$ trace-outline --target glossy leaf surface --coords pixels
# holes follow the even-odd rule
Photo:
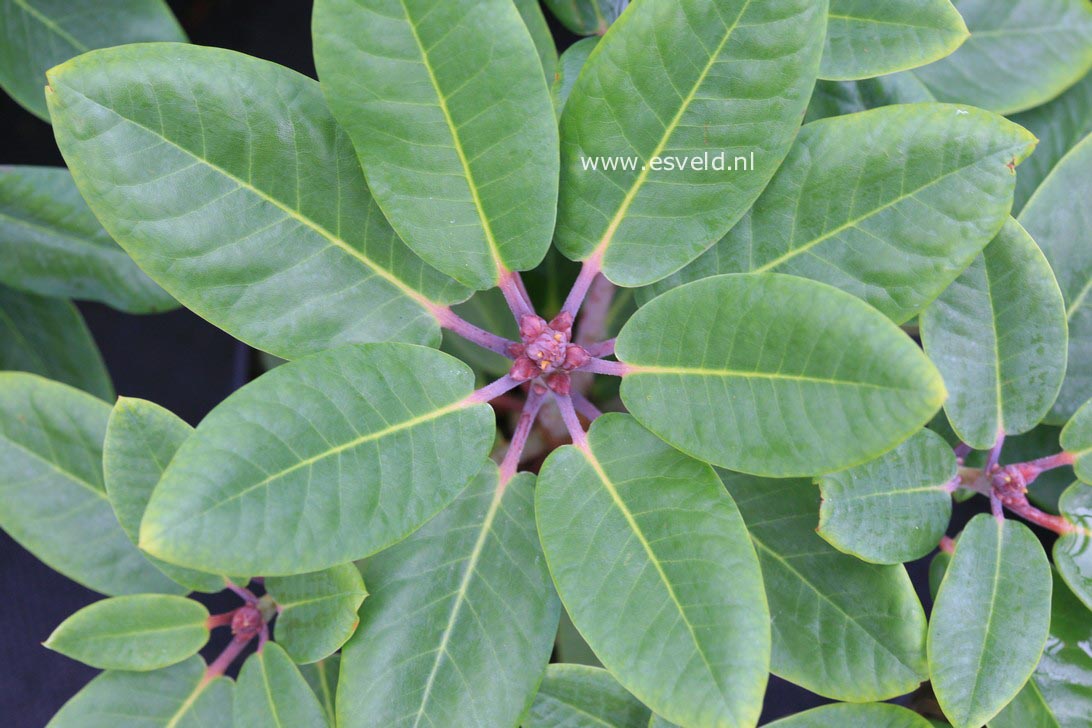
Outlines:
[[[1092,207],[1085,202],[1092,197],[1092,176],[1087,172],[1092,166],[1092,135],[1088,135],[1060,161],[1020,214],[1020,221],[1037,242],[1052,267],[1064,297],[1069,330],[1069,357],[1065,380],[1050,415],[1051,422],[1061,424],[1084,403],[1092,389],[1092,290]]]
[[[331,109],[351,137],[376,199],[400,236],[428,262],[474,289],[495,287],[504,271],[536,267],[547,251],[554,226],[558,172],[558,133],[546,84],[533,42],[511,0],[318,0],[313,20],[316,64]]]
[[[697,281],[662,295],[639,310],[622,329],[616,346],[617,356],[631,368],[620,386],[624,403],[639,421],[673,445],[706,461],[741,471],[774,476],[810,475],[842,469],[877,457],[914,433],[933,416],[946,395],[938,373],[912,340],[881,314],[855,297],[821,283],[779,274],[717,276]]]
[[[949,55],[967,39],[968,32],[961,16],[948,0],[928,0],[924,2],[875,2],[871,0],[831,0],[827,28],[826,44],[819,72],[820,77],[826,79],[849,79],[868,78],[928,64]]]
[[[1011,519],[1000,522],[988,514],[980,514],[971,521],[958,539],[954,556],[941,584],[929,623],[928,646],[931,682],[941,707],[955,728],[976,728],[989,721],[1017,695],[1040,659],[1048,634],[1052,585],[1049,563],[1038,540],[1027,527]]]
[[[808,480],[775,480],[722,472],[722,479],[739,506],[758,553],[773,621],[772,672],[815,693],[836,699],[860,702],[886,699],[912,691],[926,677],[925,642],[925,614],[903,567],[870,564],[835,550],[814,532],[818,516],[818,492]]]
[[[66,0],[0,0],[0,86],[25,108],[48,123],[49,117],[43,91],[46,81],[45,73],[50,68],[75,56],[97,48],[148,41],[186,41],[185,35],[164,0],[98,0],[94,3],[76,5]]]
[[[10,536],[56,571],[96,591],[110,595],[149,592],[182,592],[180,588],[152,566],[125,535],[108,501],[102,474],[102,446],[111,406],[79,390],[26,373],[0,372],[0,525]]]
[[[560,117],[577,79],[587,60],[599,41],[598,37],[592,37],[579,40],[564,51],[559,59],[557,72],[552,84],[551,91],[556,111]]]
[[[1092,66],[1092,6],[1083,0],[1013,0],[1002,5],[990,0],[952,0],[971,32],[970,38],[952,55],[913,72],[939,100],[969,104],[1001,113],[1009,114],[1037,106],[1057,96],[1087,73]]]
[[[153,492],[168,464],[181,445],[193,432],[193,428],[169,411],[149,401],[134,398],[120,397],[114,406],[109,419],[104,442],[103,457],[104,484],[108,498],[120,525],[133,544],[138,542],[141,521]],[[218,592],[225,587],[224,577],[184,568],[147,555],[151,562],[173,580],[195,591]]]
[[[618,7],[622,4],[617,0],[543,0],[546,5],[557,18],[571,31],[579,35],[603,35],[618,16]]]
[[[98,601],[76,612],[57,627],[44,644],[48,648],[97,668],[137,671],[149,671],[179,663],[195,654],[209,638],[208,611],[204,605],[184,597],[167,595],[129,595]]]
[[[0,286],[0,370],[29,372],[76,387],[107,401],[114,400],[114,389],[101,355],[80,313],[71,302],[37,296]]]
[[[944,407],[953,428],[962,441],[977,449],[989,449],[1000,434],[1019,434],[1029,431],[1041,421],[1051,409],[1065,375],[1067,352],[1067,328],[1064,301],[1050,266],[1033,239],[1011,218],[995,239],[921,317],[921,332],[924,349],[940,371],[951,394]]]
[[[1032,678],[1043,698],[1060,724],[1065,728],[1072,726],[1086,728],[1092,715],[1092,658],[1088,647],[1092,642],[1092,613],[1067,588],[1055,571],[1053,596],[1051,604],[1050,633],[1042,658]]]
[[[548,86],[553,83],[558,63],[558,53],[550,30],[538,0],[513,0],[521,17],[531,36],[538,54],[546,82]]]
[[[119,716],[133,716],[133,728],[233,728],[232,709],[234,686],[230,679],[221,677],[208,682],[203,681],[206,665],[198,655],[165,669],[148,672],[108,671],[98,676],[66,703],[48,724],[48,728],[119,728]]]
[[[754,725],[757,721],[769,663],[769,619],[758,563],[738,511],[709,466],[672,449],[626,415],[606,414],[595,421],[589,431],[587,450],[570,445],[554,451],[542,467],[535,496],[539,532],[554,581],[572,619],[601,661],[621,684],[658,714],[674,722],[703,726]]]
[[[260,650],[248,658],[240,670],[235,691],[233,728],[283,728],[306,727],[322,728],[329,725],[321,704],[287,653],[277,643],[269,642]]]
[[[1092,486],[1085,483],[1074,483],[1062,495],[1059,502],[1060,513],[1072,524],[1073,529],[1059,536],[1053,547],[1054,564],[1071,591],[1092,611]]]
[[[1065,728],[1058,723],[1049,706],[1045,701],[1033,678],[1027,682],[1018,695],[996,716],[990,720],[989,728]]]
[[[356,566],[350,563],[337,566],[322,571],[285,577],[270,577],[265,582],[266,592],[272,596],[278,607],[275,638],[296,663],[312,663],[328,657],[343,645],[352,635],[358,623],[357,611],[367,594],[364,583]]]
[[[951,448],[943,438],[928,430],[922,430],[911,438],[877,459],[856,467],[822,477],[817,481],[822,496],[818,532],[826,541],[842,551],[874,563],[896,564],[921,558],[933,550],[948,526],[952,509],[951,496],[946,486],[956,474],[956,460]]]
[[[645,285],[670,274],[699,255],[726,232],[755,200],[787,153],[813,86],[821,52],[826,3],[807,0],[721,0],[636,0],[594,50],[572,90],[561,119],[561,186],[556,243],[563,253],[574,260],[602,254],[604,274],[613,282],[627,286]],[[738,157],[746,158],[749,169],[730,171],[694,169],[690,160],[723,153],[725,170]],[[617,164],[614,169],[590,169],[590,162]],[[670,159],[675,169],[652,169]],[[649,53],[649,48],[673,49],[672,53]]]
[[[871,728],[929,728],[931,724],[922,716],[898,705],[882,703],[867,703],[857,704],[841,703],[819,707],[767,724],[771,728]]]
[[[1075,412],[1062,430],[1059,440],[1061,447],[1067,452],[1074,457],[1074,474],[1084,482],[1092,482],[1092,400],[1089,400]]]
[[[1026,131],[991,113],[948,105],[922,104],[894,106],[815,122],[803,127],[785,162],[750,212],[723,238],[690,266],[652,287],[652,293],[718,273],[779,271],[828,283],[860,297],[900,324],[921,311],[963,271],[999,230],[1008,216],[1015,182],[1012,167],[1030,153],[1035,141]]]
[[[142,548],[163,559],[203,570],[275,576],[325,568],[367,556],[405,537],[450,502],[480,468],[494,440],[494,417],[490,406],[469,402],[474,377],[466,365],[435,350],[402,344],[374,344],[343,347],[280,366],[234,393],[208,415],[171,461],[148,506],[139,536]],[[216,540],[202,537],[216,532]]]
[[[174,300],[147,276],[104,230],[81,196],[68,170],[61,168],[16,166],[0,168],[0,282],[19,289],[45,296],[99,301],[121,310],[136,313],[165,311],[177,306]]]
[[[582,665],[566,664],[550,664],[527,717],[522,723],[523,728],[581,728],[592,725],[608,728],[647,728],[651,717],[650,711],[622,687],[606,670]]]
[[[1012,214],[1017,215],[1035,191],[1047,178],[1061,159],[1083,139],[1092,132],[1092,72],[1060,96],[1046,104],[1011,117],[1014,122],[1027,129],[1039,139],[1034,154],[1023,163],[1019,171]]]
[[[305,664],[299,667],[302,674],[321,704],[329,725],[335,725],[336,713],[336,706],[335,699],[338,680],[341,656],[339,653],[314,663]]]
[[[425,264],[399,242],[369,193],[349,140],[327,110],[317,83],[276,64],[221,49],[170,44],[123,47],[86,54],[51,71],[50,104],[58,143],[80,190],[104,226],[146,272],[188,308],[249,344],[289,359],[344,343],[391,340],[437,345],[440,331],[427,306],[465,299],[467,291]]]
[[[412,536],[368,561],[366,576],[373,593],[363,604],[360,628],[343,651],[337,703],[338,724],[347,728],[468,724],[488,726],[515,725],[530,702],[549,659],[560,609],[534,529],[533,497],[534,477],[521,473],[500,490],[497,467],[490,463],[452,504]]]

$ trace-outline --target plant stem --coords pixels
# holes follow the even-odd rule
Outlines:
[[[500,487],[504,487],[517,472],[520,460],[536,418],[545,400],[546,388],[540,384],[534,383],[530,388],[528,395],[507,451],[500,466]]]
[[[477,390],[464,400],[468,404],[486,403],[507,392],[516,387],[521,383],[509,374]]]
[[[1077,530],[1076,526],[1064,517],[1047,513],[1030,504],[1026,499],[1022,502],[1005,504],[1009,510],[1030,522],[1052,531],[1060,535]]]
[[[236,610],[232,610],[232,611],[220,614],[210,615],[206,621],[207,628],[211,630],[216,628],[230,625],[235,614]]]
[[[612,338],[606,340],[589,344],[584,348],[591,357],[602,357],[614,355],[616,339]]]
[[[575,282],[562,307],[562,313],[567,313],[575,319],[582,306],[584,300],[593,281],[599,274],[601,270],[602,254],[597,252],[585,260]]]
[[[988,479],[997,467],[1005,437],[1004,432],[999,432],[995,443],[989,452],[983,472]],[[991,507],[991,512],[996,519],[1000,521],[1004,519],[1004,513],[1003,504],[1000,496],[991,485],[989,496]]]
[[[581,310],[577,326],[576,344],[586,345],[602,339],[606,336],[607,319],[616,288],[608,279],[602,276],[596,276],[593,280],[587,293],[585,302]]]
[[[955,541],[946,535],[941,538],[938,546],[939,550],[950,555],[955,553]]]
[[[596,358],[592,358],[577,370],[607,375],[623,377],[630,372],[630,367],[622,362],[605,360]]]
[[[519,272],[506,271],[501,274],[497,284],[501,290],[517,324],[524,315],[535,314]]]
[[[559,395],[555,393],[555,399],[557,402],[564,422],[569,432],[573,444],[582,449],[587,449],[587,439],[586,434],[580,422],[570,395]]]
[[[1068,452],[1061,452],[1054,455],[1039,458],[1028,462],[1027,465],[1041,472],[1061,467],[1072,465],[1075,461],[1075,456]]]
[[[474,344],[508,358],[513,358],[509,347],[516,343],[480,328],[469,322],[453,312],[449,307],[436,307],[430,310],[441,326],[455,333]]]
[[[571,397],[575,408],[577,412],[592,422],[603,414],[594,404],[583,395],[578,392],[574,389],[571,393]]]
[[[239,586],[227,579],[225,579],[226,588],[230,590],[238,596],[249,605],[256,605],[258,601],[257,597],[249,590],[244,587]]]
[[[209,664],[202,680],[202,685],[224,674],[233,661],[239,656],[251,639],[250,635],[249,637],[236,636],[213,662]]]

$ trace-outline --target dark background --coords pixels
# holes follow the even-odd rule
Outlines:
[[[95,304],[79,304],[100,347],[119,394],[144,398],[160,403],[194,425],[230,392],[256,373],[253,352],[185,309],[156,316],[129,316]],[[98,672],[40,646],[52,629],[73,612],[101,597],[47,568],[0,531],[0,723],[9,728],[39,727]],[[279,63],[315,78],[310,39],[310,3],[303,0],[167,0],[194,43],[229,48]],[[63,165],[50,128],[0,92],[0,163]],[[772,676],[766,700],[763,722],[827,701]],[[908,566],[912,577],[928,607],[927,559]],[[227,593],[203,599],[215,613],[235,607],[239,602]],[[982,510],[983,498],[957,509],[953,533],[975,512]],[[550,19],[560,49],[575,39]],[[217,654],[226,637],[220,629],[206,653]]]

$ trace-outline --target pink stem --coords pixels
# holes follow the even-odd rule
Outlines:
[[[593,421],[602,415],[602,411],[597,408],[594,404],[583,395],[574,390],[571,393],[574,406],[577,412],[589,420]]]
[[[1043,457],[1027,462],[1028,465],[1040,472],[1071,465],[1075,462],[1076,458],[1072,453],[1066,452],[1062,452],[1054,455]]]
[[[559,395],[555,393],[555,399],[557,402],[564,422],[574,445],[582,449],[587,449],[588,446],[586,434],[577,416],[571,396],[567,395]]]
[[[263,622],[258,637],[258,644],[257,651],[261,653],[265,645],[269,641],[270,635],[268,624]]]
[[[219,627],[228,626],[232,623],[236,610],[232,610],[232,611],[220,614],[210,615],[206,621],[207,628],[211,630]]]
[[[950,555],[955,553],[955,541],[946,535],[940,539],[939,546],[939,550]]]
[[[547,390],[541,384],[532,384],[511,441],[500,467],[500,482],[503,487],[517,472],[519,463],[535,420],[544,402]]]
[[[257,597],[249,590],[235,584],[229,580],[225,579],[226,587],[238,596],[249,605],[256,605],[258,601]]]
[[[992,475],[998,464],[1005,437],[1004,432],[999,432],[997,439],[989,452],[985,466],[984,472],[987,478]],[[995,488],[991,487],[989,495],[992,515],[999,521],[1004,520],[1004,513],[1003,504],[1000,497]]]
[[[584,347],[589,355],[595,357],[603,357],[613,355],[615,351],[616,338],[610,339],[590,344]]]
[[[562,313],[566,312],[575,319],[593,281],[601,271],[602,255],[597,253],[585,260],[575,282],[562,307]]]
[[[481,347],[509,358],[514,358],[510,351],[510,347],[516,343],[480,328],[460,317],[447,307],[436,307],[431,311],[442,327],[452,331],[467,340]]]
[[[576,343],[583,345],[602,339],[606,334],[607,319],[616,288],[608,279],[602,276],[597,276],[593,280],[586,296],[586,300],[581,312],[577,327]]]
[[[1025,500],[1020,503],[1010,503],[1006,506],[1013,512],[1030,522],[1052,531],[1060,535],[1076,530],[1076,526],[1064,517],[1046,513],[1033,506]]]
[[[578,371],[585,371],[600,374],[623,377],[627,375],[631,370],[629,366],[622,362],[605,360],[596,358],[592,358],[578,369]]]
[[[509,374],[477,390],[464,401],[468,404],[486,403],[518,386],[522,383],[514,378]]]
[[[226,648],[221,653],[208,667],[202,682],[206,683],[224,674],[233,661],[239,656],[251,639],[251,636],[243,637],[238,636],[233,638]]]
[[[510,271],[502,274],[499,280],[498,284],[517,323],[526,315],[535,314],[519,273]]]

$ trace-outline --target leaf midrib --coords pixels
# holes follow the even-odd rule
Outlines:
[[[903,28],[916,28],[935,31],[947,35],[965,36],[970,34],[941,26],[920,24],[912,22],[902,22],[871,17],[857,16],[840,13],[828,13],[828,19],[836,19],[869,24],[886,25],[890,25]]]
[[[466,569],[461,580],[450,610],[448,621],[444,629],[424,690],[420,699],[420,704],[414,720],[413,728],[418,728],[428,705],[440,666],[446,656],[451,657],[446,651],[458,617],[466,600],[466,596],[480,560],[489,534],[492,530],[493,525],[503,499],[504,489],[499,482],[495,488],[492,500],[484,518],[477,538],[467,561]]]
[[[578,448],[610,495],[615,505],[642,546],[649,561],[653,565],[671,600],[677,608],[680,618],[687,628],[696,652],[700,657],[712,682],[716,687],[726,709],[731,710],[732,702],[718,679],[687,612],[675,592],[674,588],[663,567],[632,513],[621,498],[615,486],[589,446]]]
[[[902,392],[918,391],[914,388],[887,386],[875,383],[823,378],[804,375],[793,375],[774,372],[765,372],[724,369],[712,369],[697,367],[675,367],[652,365],[629,364],[630,370],[627,377],[635,377],[643,374],[648,375],[664,374],[682,376],[704,376],[729,378],[736,377],[744,379],[766,379],[778,381],[791,381],[830,385],[879,389],[883,391]]]
[[[725,33],[687,95],[681,102],[678,110],[666,127],[659,141],[648,159],[655,159],[661,155],[695,97],[698,90],[717,61],[722,51],[742,20],[753,0],[745,0],[735,20],[726,29]],[[591,257],[602,256],[612,243],[613,238],[649,175],[652,165],[646,163],[623,199]]]
[[[70,92],[111,113],[125,122],[142,129],[228,179],[241,188],[246,190],[280,210],[289,217],[315,232],[335,247],[339,248],[360,262],[376,275],[397,289],[427,311],[431,311],[434,306],[439,305],[401,280],[392,272],[377,263],[343,239],[309,217],[292,207],[202,156],[170,139],[157,130],[126,116],[68,85]],[[49,82],[59,85],[59,74],[55,74]]]
[[[92,483],[66,470],[44,456],[30,449],[9,437],[1,437],[2,441],[7,443],[37,460],[45,464],[51,469],[104,500],[109,500],[104,488],[101,490]]]
[[[982,647],[977,657],[977,666],[974,672],[974,677],[970,691],[966,718],[969,719],[970,713],[974,712],[974,707],[979,686],[983,660],[986,652],[986,644],[989,639],[992,622],[996,609],[997,592],[1000,584],[1002,556],[1004,547],[1004,522],[994,518],[996,524],[997,534],[997,549],[995,555],[995,567],[993,580],[991,584],[991,591],[983,633],[983,642]],[[960,614],[958,618],[963,618]]]
[[[56,35],[62,38],[81,53],[90,51],[90,49],[51,19],[43,13],[29,4],[26,0],[14,0],[15,4],[21,7],[25,12],[51,31]]]
[[[405,0],[399,0],[408,26],[422,58],[422,62],[438,100],[439,106],[453,140],[453,146],[464,172],[472,200],[479,217],[495,270],[495,280],[499,280],[501,275],[507,268],[503,261],[492,229],[491,222],[485,212],[469,161],[465,153],[458,130],[447,104],[447,99],[441,89],[432,67],[430,57],[420,37]]]

